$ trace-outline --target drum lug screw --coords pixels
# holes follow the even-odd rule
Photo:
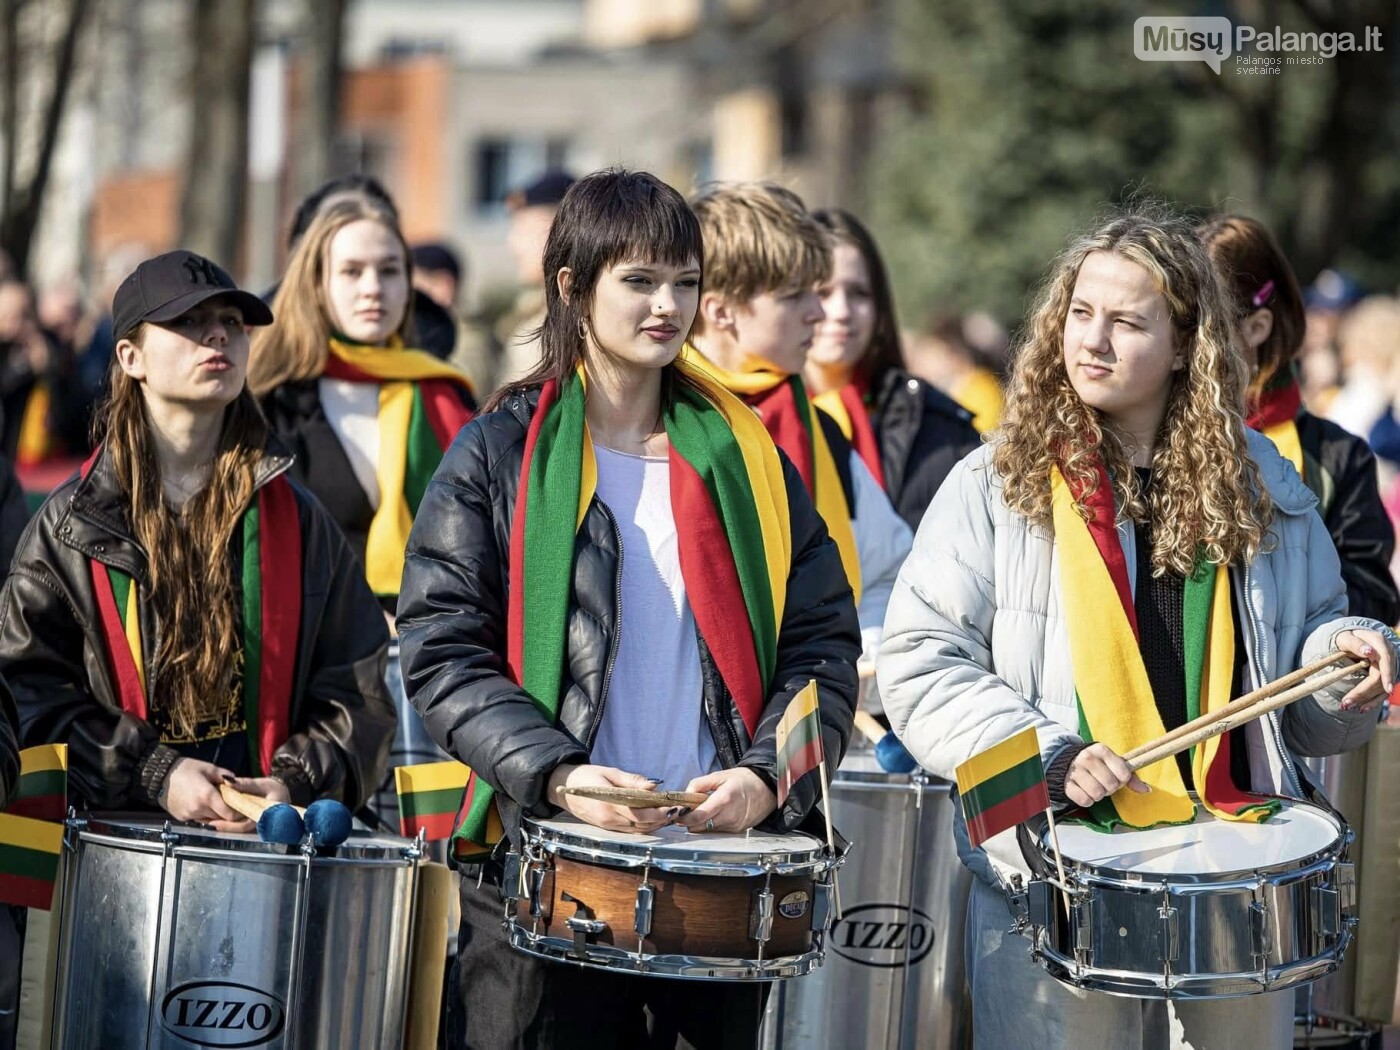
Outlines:
[[[1169,904],[1164,904],[1159,908],[1160,930],[1160,952],[1162,960],[1167,963],[1174,962],[1179,958],[1179,909]]]
[[[1249,913],[1252,953],[1255,957],[1262,958],[1268,956],[1271,950],[1271,941],[1269,927],[1269,909],[1266,903],[1256,899],[1250,906]]]

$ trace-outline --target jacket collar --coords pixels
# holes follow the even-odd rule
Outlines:
[[[104,442],[94,454],[94,460],[86,477],[80,477],[57,523],[57,535],[66,545],[135,575],[144,577],[145,553],[141,551],[132,531],[126,495],[118,483],[109,449]],[[254,492],[290,468],[294,458],[275,437],[269,436],[267,447],[255,470]],[[111,540],[119,541],[115,547],[107,546]]]
[[[1259,432],[1246,428],[1248,453],[1257,465],[1266,490],[1277,510],[1286,515],[1301,515],[1318,505],[1317,497],[1304,483],[1297,472],[1279,452],[1271,440]]]

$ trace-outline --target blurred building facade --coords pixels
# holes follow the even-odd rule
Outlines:
[[[885,113],[902,103],[903,89],[891,56],[895,0],[349,0],[344,34],[340,124],[333,165],[337,173],[360,171],[378,176],[396,197],[409,240],[444,239],[467,257],[467,304],[515,281],[506,243],[505,195],[547,167],[561,165],[580,173],[613,163],[652,170],[686,192],[711,179],[781,178],[815,204],[862,205],[862,161],[877,147]],[[180,0],[105,0],[86,76],[65,126],[57,186],[47,205],[34,267],[39,280],[77,256],[95,281],[102,261],[116,253],[170,248],[177,239],[180,186],[189,165],[188,4]],[[299,78],[305,78],[295,0],[262,0],[252,76],[246,233],[241,258],[226,261],[257,288],[272,282],[285,260],[285,230],[298,196]]]

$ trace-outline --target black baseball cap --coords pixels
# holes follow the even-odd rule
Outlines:
[[[239,289],[229,274],[215,263],[193,252],[177,249],[142,262],[119,286],[113,298],[113,331],[118,339],[126,337],[142,322],[159,323],[172,321],[207,299],[223,296],[240,309],[247,325],[267,325],[273,322],[272,311],[254,294]]]
[[[568,190],[576,180],[572,174],[561,169],[549,169],[525,186],[514,191],[507,198],[506,203],[508,207],[514,209],[542,205],[556,205],[561,203]]]

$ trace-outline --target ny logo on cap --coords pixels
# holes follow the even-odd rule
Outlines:
[[[220,285],[219,281],[212,264],[206,259],[191,256],[184,259],[181,263],[189,273],[191,283],[199,284]]]

